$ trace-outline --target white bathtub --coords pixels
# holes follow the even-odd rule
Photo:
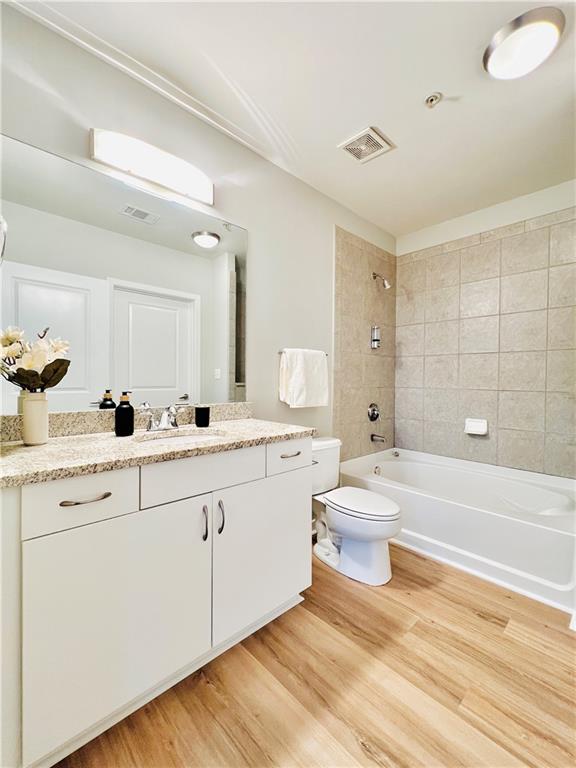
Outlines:
[[[575,563],[576,503],[575,482],[568,479],[438,456],[401,449],[389,450],[341,463],[341,484],[362,487],[382,494],[397,502],[402,512],[402,530],[397,540],[402,545],[569,612],[575,609]]]

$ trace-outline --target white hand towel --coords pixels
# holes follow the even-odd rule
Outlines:
[[[296,408],[327,406],[329,396],[327,356],[323,351],[302,349],[284,349],[280,355],[279,390],[279,398],[291,407]]]

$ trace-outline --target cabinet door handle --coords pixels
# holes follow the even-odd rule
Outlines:
[[[107,491],[96,497],[89,499],[80,501],[76,500],[64,500],[59,503],[59,507],[69,507],[87,504],[96,502],[104,500],[112,496],[112,492]]]
[[[301,455],[302,452],[303,451],[299,450],[295,452],[290,454],[281,454],[279,458],[284,459],[294,458],[300,455]]]
[[[203,514],[204,518],[204,532],[202,538],[203,541],[206,541],[208,538],[208,508],[205,504],[202,509]]]
[[[220,509],[221,515],[221,523],[217,530],[218,534],[220,534],[223,532],[225,525],[225,511],[224,504],[222,500],[218,500],[218,508]]]

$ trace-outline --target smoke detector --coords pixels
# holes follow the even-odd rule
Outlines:
[[[152,225],[158,222],[159,218],[160,217],[137,207],[126,205],[120,212],[120,213],[138,221]]]
[[[364,163],[378,156],[395,148],[395,145],[387,139],[373,127],[366,129],[339,145],[338,148],[342,148],[360,162]]]

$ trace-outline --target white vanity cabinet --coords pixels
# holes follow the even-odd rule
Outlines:
[[[23,542],[23,763],[28,766],[124,706],[206,652],[211,648],[211,538],[203,539],[211,505],[210,495],[118,517]]]
[[[307,439],[254,447],[78,477],[23,487],[20,494],[22,671],[21,706],[21,758],[8,765],[46,768],[302,599],[298,595],[311,584],[311,441]]]

